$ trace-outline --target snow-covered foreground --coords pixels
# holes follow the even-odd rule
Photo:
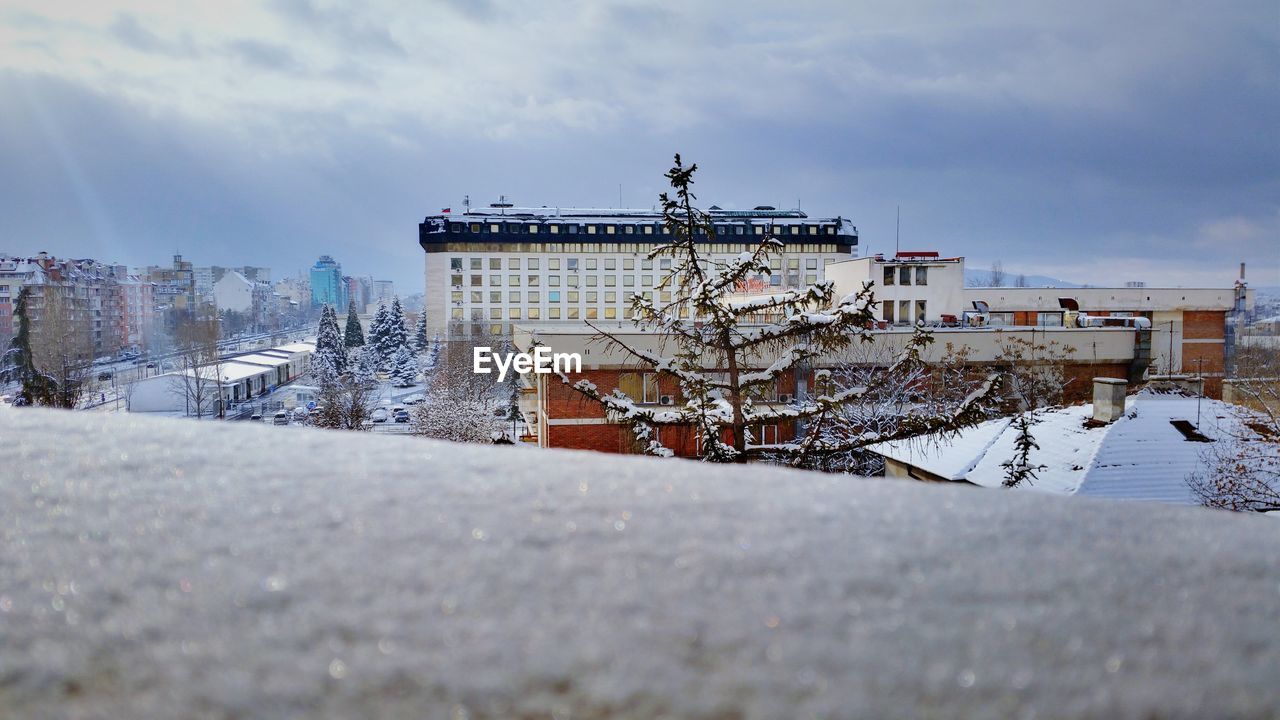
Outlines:
[[[273,434],[235,425],[21,409],[0,414],[0,716],[93,718],[426,717],[1274,717],[1280,710],[1280,522],[1204,510],[842,478],[763,468],[718,468],[692,463],[503,447],[454,446],[417,439],[312,430]]]

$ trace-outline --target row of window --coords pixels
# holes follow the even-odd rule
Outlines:
[[[908,324],[926,321],[927,304],[925,300],[902,300],[895,302],[891,300],[884,300],[881,304],[883,322]]]
[[[506,257],[506,266],[508,270],[518,270],[522,269],[535,270],[542,270],[542,260],[546,259],[546,269],[554,271],[562,269],[561,258],[555,257],[546,258],[536,257]],[[489,257],[486,264],[485,258],[475,257],[450,257],[450,271],[460,272],[464,270],[464,264],[472,271],[485,269],[486,265],[489,270],[501,270],[503,263],[501,257]],[[618,269],[619,263],[617,258],[585,258],[580,263],[580,258],[565,258],[563,269],[570,271],[603,269],[612,271]],[[620,267],[625,271],[635,271],[637,262],[636,258],[622,258]],[[815,257],[803,258],[805,269],[816,270],[819,266],[819,258]],[[799,269],[802,259],[798,257],[786,258],[787,269]],[[654,270],[654,259],[643,258],[638,261],[642,270]],[[672,262],[670,258],[659,258],[657,267],[661,270],[672,270]],[[769,263],[772,270],[782,270],[783,258],[771,258]],[[830,264],[834,259],[825,257],[823,264]],[[703,261],[702,266],[710,268],[711,261]],[[918,268],[922,273],[926,268]],[[919,278],[923,279],[924,275],[920,273]],[[926,283],[918,281],[921,285]]]
[[[924,266],[884,266],[883,271],[883,285],[888,286],[897,285],[908,286],[913,285],[922,286],[927,285],[928,268]],[[914,273],[914,283],[911,281]]]
[[[544,276],[527,274],[522,281],[521,275],[489,275],[487,284],[483,275],[474,274],[469,276],[468,287],[521,287],[522,283],[527,287],[538,287],[544,284],[549,287],[561,287],[561,275]],[[630,275],[578,276],[572,275],[564,278],[564,287],[617,287],[621,279],[621,287],[655,287],[655,275],[644,275],[640,276]],[[452,275],[449,285],[454,288],[464,287],[464,279],[462,275]],[[781,275],[770,275],[768,284],[776,286],[781,284]],[[817,273],[811,273],[804,276],[809,285],[815,283],[819,280]],[[799,281],[799,273],[791,270],[788,274],[790,279],[789,285]],[[761,283],[765,283],[765,276],[758,276],[757,280]]]
[[[651,243],[633,243],[613,241],[605,242],[548,242],[544,243],[526,242],[470,242],[460,240],[441,244],[432,252],[489,253],[518,254],[523,253],[554,254],[564,253],[625,254],[646,256],[659,246]],[[785,245],[784,253],[827,253],[844,257],[848,255],[847,248],[831,243],[816,243],[792,242]],[[721,243],[705,243],[700,247],[705,253],[735,256],[743,252],[753,252],[757,246],[753,244]]]
[[[671,235],[671,229],[664,224],[656,223],[651,224],[551,223],[542,224],[519,222],[449,222],[450,234],[526,234],[530,235],[547,234],[551,235],[572,234],[599,235]],[[837,227],[833,224],[777,224],[770,226],[759,224],[714,225],[716,236],[743,236],[750,235],[763,236],[767,233],[776,236],[802,236],[837,235]],[[697,235],[706,235],[706,230],[700,227],[695,230]]]
[[[612,306],[603,308],[591,307],[580,308],[576,306],[561,307],[553,306],[547,308],[527,307],[489,308],[471,308],[469,312],[460,306],[451,308],[450,318],[455,321],[470,319],[471,321],[498,320],[539,320],[543,319],[556,320],[565,319],[570,320],[589,319],[627,319],[630,312],[626,309]],[[688,319],[690,315],[689,306],[679,306],[677,315],[682,319]]]
[[[562,298],[569,303],[578,303],[581,296],[588,303],[596,303],[601,294],[595,291],[580,292],[575,290],[565,292],[554,290],[546,293],[547,301],[551,303],[561,302]],[[540,304],[542,295],[539,291],[531,291],[523,294],[519,291],[509,291],[507,295],[507,302],[511,304],[520,304],[524,302],[531,304]],[[495,305],[503,303],[503,292],[491,290],[488,294],[488,302]],[[485,302],[484,293],[480,291],[471,291],[469,296],[470,304],[481,304]],[[602,294],[605,303],[616,303],[619,295],[616,291],[607,291]],[[449,300],[454,303],[462,303],[466,297],[463,291],[452,291]],[[672,302],[672,294],[666,291],[657,293],[661,302],[666,303]],[[629,303],[637,293],[629,291],[622,294],[623,301]],[[654,294],[651,290],[640,293],[649,300],[653,300]]]

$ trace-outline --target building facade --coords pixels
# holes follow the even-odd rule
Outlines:
[[[632,296],[638,293],[662,302],[666,293],[656,286],[671,269],[671,259],[648,259],[649,252],[672,239],[658,211],[642,210],[493,207],[461,214],[429,216],[419,226],[419,242],[425,252],[425,311],[429,330],[448,337],[509,335],[515,323],[531,321],[559,321],[608,320],[625,317]],[[766,287],[795,288],[824,280],[827,265],[858,255],[857,229],[845,218],[810,218],[801,211],[762,207],[749,211],[710,210],[716,235],[702,237],[709,260],[723,263],[755,248],[767,235],[782,241],[784,250],[773,258],[773,273],[756,279]]]
[[[322,255],[310,270],[310,285],[312,305],[316,307],[327,304],[340,309],[345,308],[348,303],[348,291],[347,286],[343,279],[341,265],[329,255]]]

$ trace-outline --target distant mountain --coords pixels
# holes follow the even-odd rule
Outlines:
[[[1046,276],[1034,275],[1026,275],[1024,278],[1026,287],[1060,287],[1064,288],[1083,287],[1083,285]],[[976,269],[965,269],[965,286],[970,287],[990,287],[992,274],[990,270]],[[1007,287],[1014,287],[1019,278],[1019,273],[1006,271],[1002,286]]]

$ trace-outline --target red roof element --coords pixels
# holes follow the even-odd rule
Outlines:
[[[940,254],[936,251],[900,251],[896,253],[896,257],[913,257],[938,258]]]

